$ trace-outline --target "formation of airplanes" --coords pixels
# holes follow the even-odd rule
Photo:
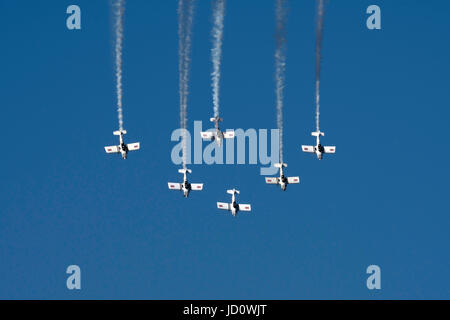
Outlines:
[[[107,154],[116,153],[121,154],[122,158],[127,159],[128,151],[135,151],[140,149],[140,142],[126,144],[124,141],[124,135],[128,132],[122,129],[113,132],[114,136],[119,136],[119,145],[109,146],[104,147]],[[178,183],[172,182],[168,182],[168,189],[182,191],[184,197],[188,197],[191,191],[199,191],[203,190],[203,183],[190,183],[187,178],[187,174],[191,174],[192,170],[185,168],[177,170],[183,175],[183,181]],[[219,123],[224,119],[217,117],[210,118],[210,121],[215,123],[215,131],[211,131],[201,132],[201,138],[215,141],[220,148],[224,139],[234,138],[235,134],[233,130],[229,130],[222,132],[219,127]],[[288,184],[297,184],[301,182],[299,176],[291,177],[285,177],[284,168],[288,167],[286,163],[281,162],[273,165],[279,169],[280,177],[265,177],[266,184],[279,185],[281,190],[285,191]],[[324,154],[333,154],[337,151],[335,146],[322,146],[319,138],[325,134],[319,130],[311,133],[312,136],[316,137],[316,142],[315,146],[307,145],[302,145],[303,152],[312,153],[316,154],[318,159],[322,160]],[[217,202],[217,209],[230,211],[233,216],[237,216],[239,211],[251,211],[251,204],[238,204],[236,200],[236,194],[240,194],[240,190],[233,189],[227,190],[227,193],[232,195],[231,203],[221,202]]]
[[[318,89],[320,86],[320,78],[316,77],[316,112],[317,129],[310,134],[316,138],[316,145],[301,145],[302,151],[308,153],[312,153],[316,155],[317,159],[322,160],[324,154],[333,154],[337,151],[335,146],[323,146],[320,141],[320,137],[324,137],[324,132],[319,131],[319,102]],[[214,110],[214,117],[210,118],[210,122],[214,123],[214,128],[200,132],[202,139],[212,141],[220,148],[226,139],[231,139],[235,138],[235,130],[230,130],[222,131],[218,124],[224,120],[219,117],[218,107],[215,103]],[[108,146],[104,147],[107,154],[113,153],[120,154],[123,159],[127,159],[129,152],[139,150],[141,146],[139,142],[127,144],[124,141],[124,135],[128,132],[122,128],[122,117],[121,112],[118,108],[119,116],[119,130],[113,132],[114,135],[119,136],[119,145]],[[181,191],[184,197],[188,198],[191,191],[199,191],[203,190],[204,183],[190,183],[186,177],[193,172],[185,167],[187,161],[183,161],[183,168],[177,171],[183,175],[183,182],[168,182],[168,186],[169,190],[174,190]],[[281,156],[281,161],[273,166],[279,169],[279,176],[271,177],[265,177],[266,184],[279,186],[282,191],[286,191],[288,184],[300,184],[300,178],[296,176],[289,177],[285,175],[284,170],[288,165],[283,162]],[[226,191],[232,195],[231,203],[217,202],[217,208],[230,211],[235,217],[239,211],[251,211],[251,204],[245,204],[244,205],[236,203],[236,195],[241,193],[234,188]],[[214,90],[213,103],[218,102],[218,90]],[[119,75],[117,79],[118,89],[122,84]],[[320,66],[320,55],[316,59],[316,65]],[[214,66],[220,66],[221,55],[219,50],[219,63]],[[214,82],[214,89],[218,89],[218,82]],[[321,32],[321,19],[317,29]],[[122,17],[120,14],[118,23],[122,23]],[[189,58],[189,52],[185,51],[186,57]],[[183,149],[187,145],[183,144]],[[218,76],[215,80],[219,80]]]

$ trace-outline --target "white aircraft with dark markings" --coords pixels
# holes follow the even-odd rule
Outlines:
[[[312,134],[311,135],[316,137],[316,146],[302,145],[302,148],[303,152],[311,153],[315,153],[316,154],[318,159],[322,161],[323,155],[324,154],[333,154],[337,151],[335,146],[322,146],[320,143],[320,136],[324,136],[324,133],[319,130],[315,132],[310,133]]]
[[[226,210],[231,211],[232,215],[235,217],[239,211],[251,211],[251,205],[249,204],[238,204],[236,201],[235,194],[240,194],[240,191],[235,189],[230,189],[232,190],[227,190],[227,193],[232,195],[232,199],[231,203],[217,202],[217,205],[218,209]]]
[[[201,135],[203,139],[210,140],[215,140],[219,147],[223,144],[222,143],[223,139],[227,139],[234,138],[235,134],[233,130],[229,130],[225,132],[222,132],[219,128],[219,122],[223,121],[223,119],[217,116],[216,117],[210,118],[210,121],[215,123],[215,131],[209,131],[201,132]]]
[[[113,134],[120,137],[120,144],[116,146],[108,146],[104,147],[107,154],[108,153],[120,153],[123,159],[127,159],[127,155],[129,151],[135,151],[140,149],[140,144],[138,141],[137,143],[125,144],[124,141],[123,135],[124,135],[128,132],[125,130],[117,130],[119,131],[114,131]]]
[[[182,174],[183,174],[183,182],[181,183],[174,183],[170,182],[169,181],[168,186],[170,190],[179,190],[183,192],[184,197],[188,198],[190,191],[194,190],[195,191],[201,191],[203,188],[203,183],[189,183],[187,179],[187,173],[192,173],[192,170],[188,169],[179,169],[178,172]]]
[[[265,179],[267,184],[275,184],[280,185],[281,189],[285,191],[288,184],[296,184],[300,183],[300,180],[298,176],[294,177],[287,177],[284,175],[283,168],[288,166],[287,165],[286,163],[277,163],[273,165],[275,166],[275,167],[280,169],[280,177],[266,177]]]

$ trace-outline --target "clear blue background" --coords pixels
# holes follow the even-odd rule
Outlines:
[[[300,145],[313,142],[310,132],[314,129],[314,1],[291,1],[288,29],[287,86],[285,92],[285,160],[289,165],[287,174],[301,176],[301,185],[290,186],[286,192],[265,184],[258,165],[192,165],[192,182],[205,182],[205,190],[186,199],[167,188],[167,181],[181,178],[170,158],[170,133],[179,126],[177,11],[177,1],[127,1],[125,17],[124,62],[124,120],[128,142],[140,141],[143,148],[124,161],[117,155],[105,155],[103,146],[117,143],[111,132],[117,128],[112,19],[108,1],[77,0],[82,12],[82,31],[69,31],[66,27],[68,1],[0,1],[0,97],[2,129],[2,143],[0,187],[0,298],[53,298],[248,299],[357,298],[361,299],[450,298],[449,252],[448,165],[450,159],[448,125],[449,111],[450,3],[443,1],[330,1],[326,11],[323,56],[321,128],[326,134],[322,142],[337,145],[337,153],[321,161],[301,152]],[[226,12],[221,95],[221,112],[227,128],[275,128],[274,59],[274,1],[229,0]],[[196,8],[188,116],[191,129],[195,120],[207,121],[212,113],[210,81],[211,11],[210,1],[200,0]],[[228,199],[226,188],[239,187],[242,201],[252,203],[253,212],[236,217],[218,212],[215,202]],[[366,28],[366,7],[377,3],[382,9],[382,30],[372,32]],[[66,289],[66,267],[72,263],[82,267],[82,291]],[[366,288],[366,269],[372,263],[382,267],[382,289],[371,291]]]

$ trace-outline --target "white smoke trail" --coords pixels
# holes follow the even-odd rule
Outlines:
[[[116,78],[117,104],[118,119],[119,125],[119,129],[123,131],[123,122],[122,99],[123,94],[122,89],[122,54],[123,32],[123,16],[125,8],[124,9],[125,0],[118,0],[114,3],[115,9],[115,37],[116,35],[115,44],[115,56]]]
[[[178,25],[179,47],[179,81],[180,115],[180,126],[183,130],[182,140],[183,160],[183,167],[186,168],[187,156],[187,138],[186,134],[187,124],[187,102],[189,90],[190,53],[191,51],[192,26],[193,22],[194,4],[195,0],[179,0],[178,7]]]
[[[225,4],[225,0],[215,0],[213,3],[213,27],[212,32],[213,42],[213,46],[211,51],[213,67],[212,78],[213,103],[214,111],[214,116],[217,117],[219,116],[219,89],[221,73],[220,71],[221,63],[222,50],[223,34],[224,26]]]
[[[279,132],[279,146],[280,162],[283,162],[283,113],[284,97],[283,93],[285,85],[286,54],[286,34],[287,8],[287,0],[276,0],[276,40],[275,63],[276,98],[277,118],[277,124]]]
[[[320,113],[320,87],[321,65],[322,47],[323,29],[324,7],[324,0],[317,0],[317,15],[316,38],[316,76],[315,91],[316,113],[316,130],[319,131],[320,125],[319,127]]]

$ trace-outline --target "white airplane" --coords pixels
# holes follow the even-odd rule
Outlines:
[[[189,183],[187,179],[187,173],[191,174],[192,170],[188,169],[179,169],[178,172],[182,174],[183,174],[183,182],[181,183],[175,183],[169,182],[168,185],[169,189],[174,190],[179,190],[183,191],[184,197],[188,197],[191,190],[197,191],[201,191],[203,188],[203,183],[199,184]]]
[[[278,163],[274,164],[275,167],[280,169],[280,177],[266,177],[265,179],[267,184],[276,184],[280,185],[281,189],[284,191],[286,190],[287,184],[298,184],[300,181],[299,177],[286,177],[283,172],[283,167],[287,167],[287,163]]]
[[[223,121],[223,119],[217,116],[216,117],[210,118],[210,121],[215,123],[215,127],[216,131],[209,131],[201,132],[202,139],[215,140],[219,146],[220,147],[222,143],[223,139],[234,138],[235,134],[233,130],[229,130],[225,132],[222,132],[219,128],[219,122]]]
[[[108,153],[120,153],[123,159],[126,159],[129,151],[135,151],[140,149],[140,144],[139,142],[135,143],[127,144],[124,143],[123,135],[124,135],[128,132],[125,130],[117,130],[119,131],[114,131],[113,134],[117,136],[120,136],[120,144],[117,146],[108,146],[104,147],[107,154]]]
[[[302,145],[302,148],[303,152],[314,153],[316,154],[318,159],[321,160],[323,156],[323,154],[333,154],[337,151],[335,146],[322,146],[320,143],[320,136],[324,136],[324,133],[319,130],[315,132],[310,133],[312,134],[311,135],[316,137],[316,145],[314,146]]]
[[[227,190],[227,193],[232,195],[232,201],[231,203],[217,202],[217,207],[220,209],[231,211],[232,215],[235,216],[237,215],[238,211],[251,211],[251,205],[249,204],[239,204],[237,203],[235,197],[235,193],[240,194],[240,191],[235,189],[230,189],[232,190]]]

